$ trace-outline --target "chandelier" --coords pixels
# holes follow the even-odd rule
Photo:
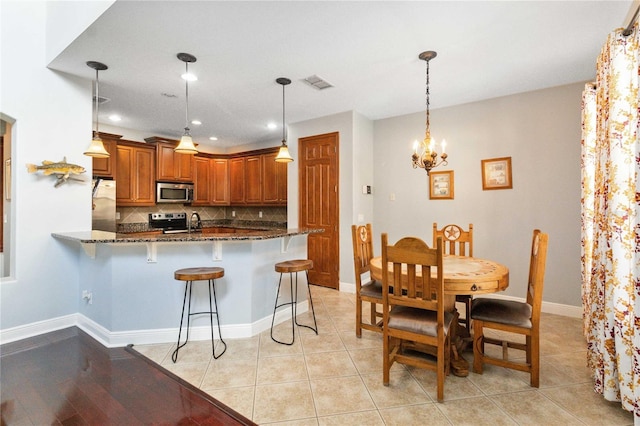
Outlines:
[[[425,137],[422,143],[415,141],[413,147],[412,162],[413,168],[422,168],[429,174],[432,169],[441,165],[448,165],[446,152],[445,154],[446,141],[442,140],[441,147],[442,152],[440,155],[440,159],[438,159],[438,154],[435,149],[435,142],[430,133],[430,113],[429,108],[430,104],[429,79],[429,61],[437,56],[437,52],[433,51],[426,51],[419,54],[419,59],[426,61],[426,126]]]

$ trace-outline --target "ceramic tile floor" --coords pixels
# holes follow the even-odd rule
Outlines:
[[[211,341],[192,341],[181,350],[176,365],[171,360],[172,344],[142,345],[134,347],[141,353],[261,425],[569,425],[633,425],[633,415],[621,409],[620,404],[606,401],[592,390],[592,381],[585,365],[586,345],[582,336],[580,319],[543,313],[541,328],[541,383],[539,389],[530,387],[528,374],[487,365],[482,376],[471,372],[468,377],[447,376],[445,382],[445,402],[435,403],[436,373],[394,364],[389,387],[382,386],[381,334],[364,331],[361,339],[355,338],[355,295],[313,286],[312,291],[320,335],[298,327],[294,346],[285,346],[272,342],[268,331],[248,339],[226,339],[228,351],[216,361],[211,357]],[[276,336],[284,338],[290,330],[290,321],[276,327]],[[299,316],[299,322],[304,323],[311,317],[308,313]],[[473,351],[462,354],[469,362],[473,360]],[[522,356],[523,351],[513,351],[512,357]]]

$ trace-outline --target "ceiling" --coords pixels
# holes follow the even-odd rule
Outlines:
[[[193,138],[206,151],[223,151],[236,146],[282,139],[282,86],[274,81],[281,76],[293,80],[286,88],[286,124],[290,124],[346,111],[355,111],[372,120],[425,111],[425,63],[417,57],[424,50],[437,50],[438,56],[430,62],[430,100],[432,109],[593,79],[595,75],[595,60],[610,30],[624,26],[633,1],[469,1],[428,1],[416,2],[378,1],[330,2],[142,1],[117,1],[48,66],[53,69],[92,80],[96,72],[85,65],[88,60],[104,62],[110,69],[100,72],[100,96],[110,100],[100,105],[100,123],[136,130],[145,134],[179,139],[185,125],[185,82],[180,77],[186,65],[175,57],[184,51],[198,58],[188,69],[199,78],[189,85],[189,118],[202,121],[202,125],[190,125]],[[335,87],[320,91],[302,81],[313,75],[320,76]],[[119,114],[123,120],[116,124],[107,121],[110,114]],[[274,131],[267,128],[269,121],[278,125]]]

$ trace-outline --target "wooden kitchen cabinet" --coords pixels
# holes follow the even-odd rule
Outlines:
[[[110,158],[93,158],[92,163],[92,176],[96,177],[100,177],[113,179],[117,179],[116,174],[116,169],[115,165],[116,161],[117,142],[123,137],[118,135],[100,132],[100,137],[106,150],[110,154]]]
[[[225,158],[214,158],[207,156],[199,155],[194,158],[195,167],[194,182],[194,199],[192,204],[195,206],[229,205],[230,201],[229,196],[229,173],[228,160]]]
[[[263,204],[272,205],[287,205],[287,185],[288,163],[274,161],[278,152],[275,152],[261,155],[262,161],[262,198]]]
[[[253,155],[251,156],[245,157],[245,203],[250,205],[261,204],[262,200],[262,160],[260,155]]]
[[[116,187],[116,206],[155,206],[155,149],[145,144],[125,141],[117,143],[116,156],[117,182]]]
[[[229,159],[230,179],[230,205],[245,204],[245,162],[243,157]]]
[[[248,152],[241,156],[234,157],[229,160],[230,176],[231,205],[250,205],[254,206],[267,205],[287,205],[287,163],[276,163],[275,158],[279,149],[271,148],[269,149]]]
[[[261,185],[262,163],[259,155],[249,155],[230,159],[230,177],[231,205],[260,205],[262,200],[262,183]]]
[[[168,182],[187,182],[192,183],[194,179],[195,162],[194,155],[190,154],[181,154],[174,151],[179,141],[156,137],[145,138],[146,142],[155,146],[156,150],[156,180]]]
[[[213,205],[230,205],[229,162],[229,160],[225,158],[212,158],[210,161],[210,169],[213,185],[211,203]]]

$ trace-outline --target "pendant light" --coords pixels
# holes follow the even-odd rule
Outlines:
[[[177,56],[179,60],[185,62],[186,71],[183,77],[185,79],[186,95],[186,118],[185,131],[178,145],[174,150],[175,152],[183,154],[197,154],[198,152],[194,145],[190,132],[189,125],[189,114],[188,103],[189,105],[188,90],[189,76],[188,67],[189,63],[197,62],[194,56],[187,53],[178,53]]]
[[[279,78],[275,80],[278,84],[282,85],[283,93],[283,121],[282,125],[283,135],[282,144],[278,153],[275,159],[276,162],[284,162],[286,163],[294,161],[290,154],[287,146],[286,142],[285,109],[285,86],[290,84],[291,80],[287,78]]]
[[[99,95],[99,83],[98,72],[108,69],[108,66],[102,63],[94,61],[89,61],[85,64],[96,71],[95,90],[94,105],[95,103],[95,131],[90,146],[83,154],[95,158],[107,158],[111,155],[106,150],[100,137],[98,124],[99,122],[99,116],[98,118],[100,100]]]

